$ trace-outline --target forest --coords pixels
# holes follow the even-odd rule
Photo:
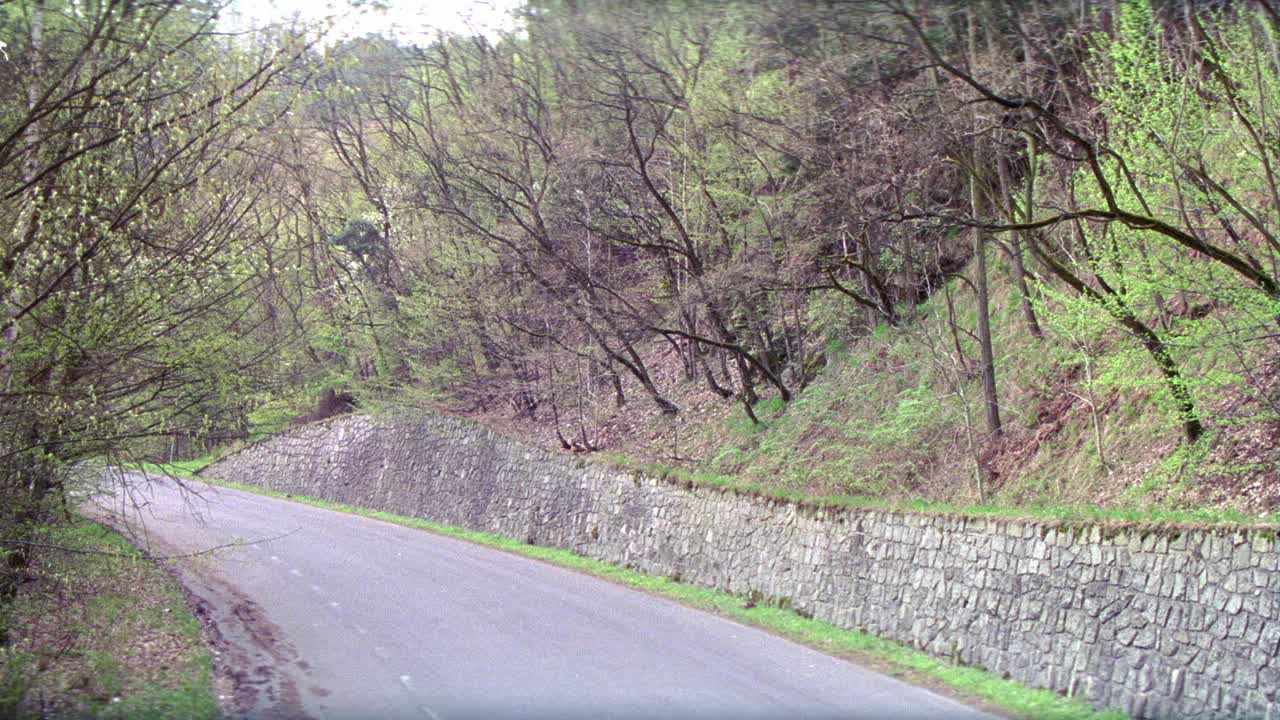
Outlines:
[[[744,481],[782,492],[930,503],[1272,512],[1280,498],[1280,9],[1268,1],[1122,0],[855,0],[627,1],[529,0],[504,36],[439,35],[425,46],[374,36],[332,42],[321,28],[289,23],[248,33],[222,30],[219,3],[27,0],[0,8],[0,536],[13,539],[67,499],[66,468],[79,464],[187,460],[336,412],[423,409],[455,413],[565,453]]]

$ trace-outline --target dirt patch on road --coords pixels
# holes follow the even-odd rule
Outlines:
[[[200,622],[203,638],[212,656],[213,685],[224,717],[228,720],[267,718],[308,718],[298,687],[298,679],[309,679],[309,668],[278,626],[269,620],[259,605],[212,569],[204,553],[191,553],[167,544],[154,535],[128,532],[129,537],[144,538],[147,551],[177,582],[191,611]],[[107,525],[129,529],[130,523],[117,513],[103,512],[97,519]]]
[[[284,639],[281,630],[266,617],[260,606],[224,580],[208,572],[201,572],[187,568],[174,570],[186,593],[188,603],[203,626],[205,638],[212,650],[215,683],[227,718],[308,718],[295,680],[283,671],[291,665],[305,669],[305,662],[299,659],[296,649]]]

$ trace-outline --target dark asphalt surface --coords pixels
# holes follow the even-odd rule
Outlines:
[[[371,519],[193,482],[198,498],[179,491],[171,479],[134,479],[133,503],[99,499],[99,506],[133,506],[126,514],[144,521],[145,540],[157,554],[191,553],[230,543],[214,553],[177,561],[180,575],[213,638],[221,693],[233,717],[387,718],[708,718],[991,718],[963,704],[748,627],[591,577],[472,544]]]

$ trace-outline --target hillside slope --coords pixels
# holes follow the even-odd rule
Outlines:
[[[878,499],[1024,507],[1105,508],[1142,511],[1198,509],[1263,514],[1280,509],[1280,418],[1268,408],[1279,366],[1275,359],[1260,364],[1253,379],[1200,384],[1196,393],[1210,418],[1205,438],[1193,447],[1183,444],[1177,415],[1169,407],[1155,371],[1134,368],[1132,339],[1113,332],[1087,340],[1050,325],[1043,340],[1024,333],[1016,295],[1006,271],[993,274],[993,332],[1004,424],[1002,437],[993,438],[982,425],[981,384],[974,371],[977,351],[969,331],[975,311],[972,295],[951,287],[918,306],[915,319],[900,328],[881,327],[869,336],[845,342],[836,331],[828,341],[823,371],[788,404],[767,395],[756,408],[762,424],[752,423],[735,400],[718,398],[702,381],[683,378],[677,358],[656,343],[645,357],[682,409],[673,419],[637,400],[618,408],[606,397],[586,397],[580,418],[561,418],[559,437],[550,412],[514,418],[503,410],[480,412],[461,404],[444,404],[444,409],[476,418],[492,428],[569,453],[583,448],[561,448],[560,438],[582,437],[604,455],[695,473],[728,476],[765,487],[814,495],[851,495]],[[953,334],[947,314],[947,293],[958,328]]]

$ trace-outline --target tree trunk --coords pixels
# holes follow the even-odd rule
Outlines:
[[[1022,250],[1023,237],[1030,231],[1020,231],[1012,234],[1009,243],[1009,255],[1014,271],[1015,282],[1018,288],[1021,309],[1029,334],[1036,339],[1043,339],[1043,333],[1031,302]],[[1033,211],[1030,199],[1032,196],[1035,171],[1034,167],[1035,159],[1030,155],[1035,141],[1028,139],[1028,152],[1032,168],[1028,170],[1027,187],[1027,200],[1019,212],[1019,207],[1012,197],[1007,159],[1003,156],[997,157],[997,165],[1000,187],[1007,214],[1011,221],[1020,221],[1028,223],[1033,219]]]
[[[975,285],[977,308],[977,333],[980,355],[980,375],[982,380],[987,431],[993,436],[999,436],[1002,431],[990,328],[988,278],[986,258],[987,232],[975,226],[971,231],[973,241]],[[971,158],[969,185],[972,216],[977,220],[983,216],[983,192],[979,185],[980,164],[984,159],[975,138]],[[969,50],[971,67],[976,65],[976,23],[972,6],[968,9],[969,31]],[[975,115],[975,127],[979,123]]]
[[[985,413],[988,432],[995,437],[1001,435],[1002,427],[999,410],[999,400],[995,374],[994,359],[990,329],[989,304],[986,259],[986,233],[976,228],[973,231],[975,259],[975,280],[977,311],[977,332],[980,354],[980,373],[983,386]]]

